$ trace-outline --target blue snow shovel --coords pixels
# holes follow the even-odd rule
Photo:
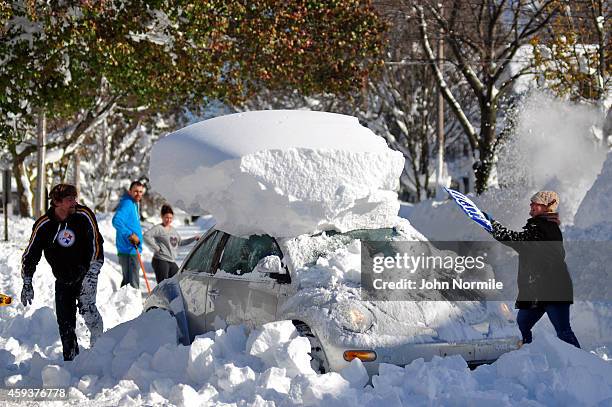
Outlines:
[[[478,224],[488,232],[492,233],[493,231],[491,223],[485,216],[481,210],[468,198],[464,195],[457,191],[444,187],[444,188],[449,195],[468,217]]]

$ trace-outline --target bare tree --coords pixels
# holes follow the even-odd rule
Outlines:
[[[50,121],[46,147],[47,151],[46,165],[50,165],[72,155],[84,142],[89,132],[102,120],[113,111],[116,105],[116,98],[102,93],[93,106],[89,109],[84,109],[79,112],[68,122],[60,119]],[[19,210],[22,215],[31,215],[33,210],[32,203],[32,192],[31,184],[36,176],[34,162],[37,150],[36,136],[33,128],[27,128],[24,132],[24,139],[19,143],[9,143],[6,148],[7,154],[11,163],[19,198]]]
[[[509,128],[498,129],[498,116],[503,102],[516,80],[523,75],[534,72],[532,64],[528,62],[517,68],[517,55],[558,13],[558,2],[552,0],[542,1],[476,0],[464,1],[458,0],[442,2],[426,0],[410,2],[411,12],[409,19],[418,25],[422,48],[445,98],[467,136],[475,161],[476,192],[481,193],[486,189],[493,166],[496,151]],[[454,64],[468,85],[479,106],[478,121],[472,120],[466,113],[464,102],[454,95],[444,75],[436,63],[437,59],[431,44],[431,37],[441,32],[452,57],[449,61]]]
[[[435,192],[432,186],[435,169],[434,162],[438,142],[435,136],[437,84],[436,79],[420,43],[419,28],[408,19],[406,5],[399,1],[373,3],[377,10],[383,15],[389,26],[387,48],[384,55],[384,66],[380,76],[369,78],[362,89],[357,89],[348,97],[326,94],[305,97],[297,93],[262,91],[236,109],[242,110],[265,109],[302,109],[321,110],[352,115],[358,117],[362,123],[384,138],[390,147],[401,152],[406,160],[400,183],[400,193],[403,199],[418,201],[432,197]],[[444,147],[454,159],[463,155],[466,138],[456,120],[449,120],[454,117],[451,109],[445,109],[446,118],[444,131],[447,137]],[[462,77],[456,70],[448,69],[444,72],[446,82],[455,94],[460,96],[465,114],[470,118],[474,117],[477,105]]]
[[[463,130],[458,127],[451,111],[444,106],[442,113],[444,118],[443,145],[439,145],[441,141],[436,137],[437,115],[438,111],[437,98],[439,93],[436,78],[420,45],[419,27],[410,20],[411,7],[401,0],[376,3],[377,7],[390,23],[388,51],[385,57],[385,69],[381,80],[377,81],[370,92],[373,96],[372,104],[381,103],[380,114],[383,124],[376,129],[384,136],[391,147],[404,153],[406,160],[406,170],[402,177],[402,187],[410,189],[417,201],[432,197],[436,192],[432,185],[432,177],[436,169],[433,162],[441,146],[444,152],[451,152],[451,157],[457,157],[456,150],[464,150],[458,146],[464,142]],[[466,90],[466,85],[461,83],[461,77],[455,70],[443,69],[446,83],[456,95],[461,95],[467,115],[473,114],[474,99]]]

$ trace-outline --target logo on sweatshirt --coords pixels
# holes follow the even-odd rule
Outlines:
[[[74,232],[70,229],[67,229],[67,228],[59,232],[57,239],[57,242],[63,247],[70,247],[75,243],[76,237]]]

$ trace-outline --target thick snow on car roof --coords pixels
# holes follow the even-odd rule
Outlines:
[[[285,150],[290,148],[335,149],[358,152],[379,151],[387,151],[387,145],[381,137],[372,137],[372,131],[360,125],[357,118],[350,116],[325,112],[293,110],[268,110],[266,111],[253,111],[217,117],[190,125],[173,133],[171,137],[163,139],[159,144],[166,147],[184,148],[189,157],[209,167],[229,159],[239,158],[263,150],[276,149]]]
[[[283,237],[334,229],[342,231],[361,228],[376,228],[392,225],[399,209],[396,191],[404,163],[402,154],[388,148],[384,140],[359,123],[355,117],[323,112],[282,110],[278,111],[255,111],[218,117],[188,126],[160,140],[153,148],[151,158],[151,185],[172,203],[194,214],[209,212],[218,220],[217,227],[229,233],[237,235],[266,234]]]

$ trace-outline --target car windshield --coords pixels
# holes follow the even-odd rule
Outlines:
[[[219,269],[227,273],[237,275],[241,275],[249,273],[253,270],[260,260],[268,256],[277,256],[282,259],[282,254],[273,238],[266,235],[254,235],[247,238],[243,238],[230,235],[224,247]]]
[[[375,254],[380,253],[386,256],[395,255],[396,250],[393,246],[393,242],[400,240],[403,240],[401,234],[394,228],[384,228],[386,229],[364,230],[359,230],[348,232],[346,233],[354,240],[360,240],[364,247],[366,247],[370,256],[374,256]]]
[[[293,253],[298,260],[296,266],[310,266],[316,263],[319,258],[328,256],[340,248],[344,247],[357,240],[361,241],[368,250],[370,255],[377,253],[384,253],[385,255],[394,253],[394,248],[388,243],[399,240],[403,237],[395,228],[382,228],[380,229],[367,229],[357,230],[341,233],[333,231],[328,231],[317,235],[297,238],[296,242],[300,249],[300,253]],[[307,245],[303,240],[308,239]]]

